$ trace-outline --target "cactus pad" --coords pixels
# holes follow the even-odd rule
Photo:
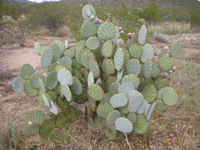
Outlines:
[[[95,59],[95,55],[91,52],[86,52],[88,51],[84,52],[81,56],[81,62],[82,66],[84,66],[87,70],[89,66],[89,60],[91,59]]]
[[[41,64],[41,66],[44,68],[48,68],[46,67],[50,66],[51,62],[52,62],[53,56],[52,51],[49,49],[45,49],[42,53],[40,60]]]
[[[165,91],[168,90],[175,90],[171,87],[164,87],[160,89],[157,94],[157,99],[162,99],[162,97]]]
[[[152,45],[148,44],[145,44],[143,47],[143,52],[141,58],[141,60],[144,64],[148,58],[151,60],[153,58],[154,52]]]
[[[162,88],[168,86],[170,81],[168,80],[170,79],[163,79],[161,80],[160,80],[156,87],[158,91]]]
[[[44,76],[40,73],[34,73],[30,78],[30,83],[33,88],[35,88],[39,89],[40,87],[39,83],[38,82],[38,78],[40,78],[44,83],[45,79]]]
[[[157,95],[157,91],[154,85],[152,84],[148,84],[150,85],[146,85],[142,90],[141,93],[142,93],[144,98],[148,103],[152,103],[155,99]]]
[[[135,112],[136,112],[142,103],[143,101],[143,97],[140,95],[138,95],[136,96],[130,100],[128,110],[129,108],[129,112],[132,112],[130,113]]]
[[[88,87],[89,87],[94,84],[94,76],[92,72],[90,71],[88,75]]]
[[[165,110],[165,106],[162,100],[158,99],[154,102],[156,103],[156,108],[160,111],[161,111]]]
[[[114,110],[112,106],[110,104],[104,103],[102,103],[98,105],[97,110],[97,115],[101,116],[99,117],[107,118],[108,115]]]
[[[178,100],[178,97],[174,90],[168,90],[164,91],[164,93],[162,97],[163,102],[167,105],[170,106],[172,106],[176,104]]]
[[[56,115],[58,114],[58,111],[56,107],[52,101],[50,101],[50,107],[51,105],[50,109],[50,113],[51,112]]]
[[[49,48],[52,52],[52,62],[54,62],[58,61],[60,57],[62,54],[62,53],[58,45],[57,44],[53,44],[49,46]]]
[[[110,40],[108,40],[105,42],[104,43],[101,50],[103,55],[104,56],[108,58],[112,56],[113,52],[113,48],[112,43]]]
[[[128,74],[133,74],[137,76],[139,75],[141,70],[141,66],[140,62],[136,59],[133,59],[129,60],[126,64],[126,70]]]
[[[99,101],[103,100],[104,95],[104,91],[103,90],[99,85],[95,84],[91,85],[88,89],[88,95],[92,97],[94,100]]]
[[[38,82],[41,88],[44,92],[47,92],[47,90],[43,80],[40,78],[38,78]]]
[[[132,90],[128,92],[127,95],[129,102],[136,96],[139,95],[142,97],[143,100],[143,96],[142,93],[141,93],[136,90]]]
[[[57,73],[58,72],[54,71],[49,73],[48,73],[46,77],[45,82],[46,87],[50,90],[54,89],[57,85],[58,84]]]
[[[88,38],[86,42],[86,47],[90,50],[94,50],[98,48],[100,44],[98,37],[94,36],[89,38]]]
[[[137,111],[137,114],[141,114],[145,113],[145,110],[148,104],[149,103],[145,100],[143,100],[142,104],[140,106]]]
[[[116,52],[114,56],[114,62],[116,70],[119,71],[122,69],[124,62],[124,53],[122,49],[120,47]]]
[[[30,64],[27,63],[23,65],[20,70],[20,74],[21,78],[26,80],[30,79],[31,75],[34,73],[34,69],[33,68]]]
[[[176,56],[180,48],[180,43],[176,41],[176,43],[175,41],[171,48],[170,53],[171,58],[172,57]]]
[[[161,71],[158,64],[157,63],[153,66],[152,71],[152,76],[151,74],[152,78],[156,78],[160,73]]]
[[[30,136],[34,136],[35,135],[39,132],[40,128],[40,126],[36,124],[31,124],[33,125],[30,125],[26,128],[24,129],[23,134],[28,137]]]
[[[80,95],[82,92],[82,85],[79,80],[75,77],[73,77],[73,83],[70,87],[71,91],[73,94]]]
[[[24,85],[24,93],[29,97],[34,97],[38,95],[39,91],[39,90],[32,87],[29,80],[28,79]]]
[[[93,73],[94,77],[94,78],[98,78],[100,75],[100,71],[99,66],[96,60],[92,59],[90,59],[88,63],[88,69]]]
[[[131,122],[126,118],[122,117],[120,117],[116,119],[115,122],[116,129],[121,132],[125,133],[129,133],[133,130],[133,126]]]
[[[140,28],[139,34],[138,41],[140,45],[144,45],[147,33],[147,29],[145,25],[141,25],[143,26]]]
[[[129,51],[129,48],[132,47],[130,46],[134,44],[135,38],[135,33],[132,33],[132,35],[130,39],[128,39],[126,46]]]
[[[112,113],[111,111],[107,117],[106,121],[109,126],[115,125],[114,124],[115,120],[121,116],[121,113],[117,110],[113,110]]]
[[[117,72],[117,80],[120,81],[121,81],[123,74],[123,68],[122,70]]]
[[[131,83],[127,83],[129,82],[125,83],[127,82],[123,83],[123,84],[119,86],[118,91],[118,93],[121,93],[127,95],[128,92],[132,90],[134,90],[134,85]]]
[[[152,71],[152,63],[150,59],[148,58],[144,64],[143,70],[143,74],[146,79],[149,79],[151,77]]]
[[[108,75],[115,74],[115,68],[114,63],[112,59],[104,59],[102,63],[102,70]]]
[[[146,132],[146,131],[148,127],[148,122],[147,122],[145,117],[141,115],[136,115],[136,122],[134,127],[134,131],[138,133],[138,134],[142,134],[142,133]]]
[[[58,46],[60,50],[62,54],[67,47],[64,45],[66,44],[64,44],[60,41],[54,41],[54,44],[58,45]],[[67,45],[68,47],[68,42],[66,39],[65,43],[67,44]],[[67,41],[67,43],[66,42]]]
[[[71,73],[69,73],[71,72],[66,69],[62,69],[60,70],[59,70],[57,75],[58,81],[62,84],[67,84],[65,85],[71,86],[73,83],[73,78]]]
[[[95,23],[89,19],[87,19],[83,24],[81,28],[81,34],[82,38],[86,39],[92,36],[95,36],[97,32],[97,28]]]
[[[36,54],[40,56],[41,54],[41,47],[39,43],[37,42],[35,42],[34,47]]]
[[[110,104],[110,100],[111,96],[110,93],[105,93],[104,96],[103,100],[100,101],[100,103],[106,103]]]
[[[55,122],[51,119],[47,119],[49,120],[45,120],[45,121],[42,125],[40,129],[39,134],[41,137],[45,137],[49,135],[56,126]]]
[[[151,115],[154,110],[156,106],[156,103],[154,102],[151,107],[146,117],[146,121],[149,121],[151,117]]]
[[[85,5],[82,10],[82,15],[84,19],[86,19],[90,18],[91,15],[94,15],[95,17],[96,13],[96,12],[93,6],[91,5]]]
[[[132,74],[128,74],[130,75],[126,75],[122,78],[121,83],[122,84],[126,82],[128,82],[133,83],[133,84],[136,90],[138,88],[140,83],[140,80],[136,75]]]
[[[162,71],[170,71],[172,69],[173,65],[172,59],[170,57],[165,55],[165,56],[160,57],[158,61],[159,66]]]
[[[21,78],[16,78],[14,81],[13,85],[13,89],[15,93],[19,94],[23,92],[24,88],[24,86]]]
[[[133,58],[137,59],[141,57],[143,53],[143,49],[142,46],[141,46],[137,44],[132,44],[129,49],[130,56]]]
[[[108,40],[114,38],[116,33],[115,26],[110,22],[105,22],[103,23],[99,26],[97,34],[100,39],[104,40]]]
[[[65,84],[61,84],[61,92],[65,97],[67,100],[68,101],[70,102],[72,99],[72,94],[70,88]],[[72,80],[73,80],[73,79],[72,78]]]
[[[63,57],[59,59],[61,65],[64,65],[62,64],[66,62],[69,63],[71,67],[72,64],[72,62],[71,58],[66,56],[67,57]]]
[[[29,121],[33,122],[33,123],[38,125],[42,125],[45,119],[45,116],[44,115],[41,111],[33,110],[31,111],[25,116],[24,121],[26,125],[30,125],[28,123]]]
[[[136,122],[136,113],[135,113],[131,112],[133,113],[128,113],[127,118],[132,124],[134,126]]]
[[[113,108],[124,107],[128,102],[128,98],[123,94],[117,94],[113,96],[112,96],[110,100],[110,104],[111,104]]]
[[[57,117],[56,122],[57,127],[61,129],[62,128],[66,125],[67,121],[67,118],[65,114],[63,113],[59,113]]]
[[[79,41],[76,45],[75,51],[76,49],[76,51],[80,49],[81,48],[85,48],[85,40],[83,40]]]

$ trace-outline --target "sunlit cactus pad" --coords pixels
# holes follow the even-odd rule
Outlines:
[[[81,28],[81,34],[82,38],[86,39],[92,36],[95,36],[97,32],[97,27],[95,23],[89,19],[87,19],[83,24]]]
[[[160,57],[158,61],[159,66],[162,71],[170,71],[172,69],[173,65],[172,59],[170,57],[165,55],[165,56]]]
[[[113,108],[124,107],[128,102],[128,97],[127,99],[126,95],[122,94],[117,94],[113,96],[112,96],[110,100],[110,104],[111,104]]]
[[[163,102],[167,105],[172,106],[176,104],[178,100],[178,97],[174,90],[167,90],[165,91],[164,92],[164,93],[162,97]]]
[[[118,118],[115,120],[115,125],[117,130],[124,133],[129,133],[133,130],[133,126],[131,122],[126,118],[122,117]]]
[[[143,47],[137,44],[132,44],[129,49],[130,56],[133,58],[136,58],[137,59],[141,57],[143,53]]]
[[[38,90],[38,89],[32,87],[29,80],[28,79],[24,85],[24,93],[29,97],[33,97],[37,96],[39,91]]]

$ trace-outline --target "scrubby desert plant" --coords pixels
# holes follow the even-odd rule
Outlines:
[[[33,136],[38,134],[43,138],[47,137],[55,128],[63,128],[66,124],[74,122],[77,116],[80,116],[84,113],[70,104],[72,102],[79,104],[87,104],[87,117],[89,122],[93,124],[98,129],[103,131],[109,139],[113,139],[122,137],[127,134],[142,134],[147,131],[148,123],[155,108],[162,112],[167,107],[175,105],[178,99],[174,89],[168,86],[173,74],[173,64],[172,57],[176,56],[180,48],[179,42],[174,43],[169,52],[170,56],[165,55],[166,51],[165,49],[160,53],[160,57],[157,63],[153,64],[152,60],[154,52],[152,45],[145,43],[147,32],[146,26],[142,25],[138,35],[138,43],[134,44],[135,40],[135,33],[129,34],[127,43],[120,37],[124,30],[112,24],[110,21],[104,21],[97,18],[95,9],[90,5],[85,5],[82,10],[82,15],[84,19],[80,32],[81,36],[84,40],[78,42],[75,49],[68,48],[68,41],[66,40],[64,45],[61,41],[56,41],[48,47],[42,47],[39,43],[35,42],[35,52],[41,56],[41,66],[46,69],[46,76],[40,73],[36,73],[33,67],[28,63],[23,65],[20,70],[20,77],[16,78],[13,84],[14,91],[19,94],[23,92],[30,97],[38,96],[39,103],[47,112],[50,118],[45,120],[45,116],[41,111],[33,110],[26,115],[24,121],[27,126],[22,133],[27,136]],[[167,72],[167,76],[162,77],[163,72]],[[24,85],[22,79],[25,80]]]

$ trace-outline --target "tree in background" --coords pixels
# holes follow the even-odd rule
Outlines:
[[[39,26],[47,29],[54,34],[65,24],[65,21],[66,15],[68,11],[65,6],[67,5],[65,4],[54,2],[51,3],[35,4],[30,6],[26,16],[30,23],[31,23],[37,27]]]

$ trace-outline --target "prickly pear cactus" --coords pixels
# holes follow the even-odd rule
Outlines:
[[[122,27],[119,28],[107,20],[103,21],[96,17],[95,9],[90,5],[85,5],[82,10],[82,15],[85,20],[81,28],[81,35],[84,40],[78,42],[75,49],[69,48],[67,39],[64,44],[58,40],[48,47],[41,47],[37,41],[35,44],[35,51],[37,55],[41,56],[40,61],[41,65],[46,71],[46,75],[42,75],[41,73],[37,73],[31,65],[27,63],[22,66],[20,72],[20,77],[16,78],[13,84],[14,91],[18,94],[24,92],[27,96],[32,97],[38,96],[39,104],[51,118],[46,120],[42,112],[34,110],[29,112],[25,117],[25,122],[28,127],[24,131],[25,136],[32,136],[38,134],[42,137],[47,137],[54,128],[62,128],[67,124],[74,122],[78,116],[84,113],[76,109],[68,103],[74,102],[78,104],[82,104],[88,101],[87,114],[88,120],[93,123],[96,128],[104,131],[108,138],[113,139],[120,137],[124,134],[132,133],[135,134],[141,134],[146,132],[148,127],[148,123],[154,110],[163,111],[166,107],[175,105],[178,100],[177,94],[173,88],[168,87],[174,71],[172,58],[177,54],[180,48],[180,43],[175,41],[168,56],[162,51],[157,63],[153,64],[152,60],[154,52],[153,46],[145,42],[147,31],[145,24],[141,26],[138,43],[134,43],[135,39],[135,33],[130,34],[127,45],[120,37],[120,34],[123,34]],[[164,77],[161,75],[165,73]]]

